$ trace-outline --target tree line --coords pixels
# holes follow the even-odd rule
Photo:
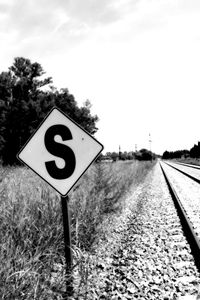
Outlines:
[[[185,158],[189,157],[194,158],[200,158],[200,142],[196,143],[198,144],[194,144],[194,146],[189,150],[185,150],[169,151],[165,151],[162,156],[163,159],[171,159],[176,158],[174,159],[181,158]]]
[[[20,162],[17,161],[16,155],[50,110],[55,106],[59,108],[70,117],[91,134],[93,135],[98,129],[96,126],[98,119],[97,115],[91,115],[91,104],[89,100],[86,100],[83,105],[79,107],[73,95],[69,93],[68,89],[64,88],[59,90],[53,86],[51,77],[45,77],[45,72],[40,64],[36,62],[32,63],[30,59],[20,57],[16,57],[12,65],[7,70],[0,73],[0,160],[5,165],[13,165]]]
[[[127,160],[131,160],[135,159],[140,161],[145,160],[145,161],[149,160],[153,160],[156,158],[156,154],[155,154],[148,150],[143,148],[143,149],[140,150],[135,152],[134,151],[126,152],[128,151],[120,152],[122,151],[116,152],[108,152],[104,155],[99,156],[99,160],[112,161],[123,160],[121,161]]]

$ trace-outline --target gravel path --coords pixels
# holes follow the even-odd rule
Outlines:
[[[91,259],[91,263],[87,283],[87,296],[84,289],[82,298],[79,293],[78,299],[107,299],[111,300],[124,299],[156,300],[166,299],[197,299],[196,297],[200,280],[198,272],[194,264],[193,258],[190,253],[190,249],[183,234],[180,223],[161,170],[158,162],[146,178],[143,184],[141,184],[127,200],[125,208],[122,214],[116,220],[115,225],[110,228],[108,236],[96,246],[95,253]],[[185,295],[189,298],[181,298]]]

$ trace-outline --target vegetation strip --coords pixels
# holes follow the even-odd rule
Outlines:
[[[181,173],[185,175],[191,179],[195,181],[200,184],[200,180],[193,176],[181,170],[170,164],[166,162],[165,161],[166,164],[175,169]]]
[[[200,242],[195,232],[194,231],[193,227],[186,213],[176,192],[161,164],[160,165],[160,166],[164,176],[169,189],[170,193],[175,204],[175,206],[180,217],[180,220],[183,227],[184,232],[188,241],[190,245],[193,256],[197,267],[199,272],[200,272],[200,264],[199,260],[200,252]]]

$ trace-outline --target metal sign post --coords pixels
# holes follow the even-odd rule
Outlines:
[[[65,246],[65,250],[66,270],[66,289],[67,295],[71,295],[73,291],[73,286],[72,271],[71,273],[72,267],[72,260],[71,241],[70,221],[69,209],[68,208],[69,197],[67,196],[65,197],[61,196],[61,203],[63,219],[64,240]]]

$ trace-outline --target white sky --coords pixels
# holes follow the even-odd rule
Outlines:
[[[120,144],[122,151],[135,150],[135,143],[140,148],[149,148],[149,133],[151,133],[153,151],[161,154],[166,150],[190,149],[200,138],[199,122],[200,94],[200,0],[56,0],[0,0],[0,38],[1,42],[0,59],[0,71],[6,71],[8,67],[12,65],[14,57],[21,56],[28,58],[41,64],[48,76],[52,76],[54,85],[59,88],[64,87],[68,88],[80,105],[87,99],[91,101],[93,114],[97,114],[101,120],[96,124],[99,129],[95,136],[105,146],[105,151],[117,151]]]

